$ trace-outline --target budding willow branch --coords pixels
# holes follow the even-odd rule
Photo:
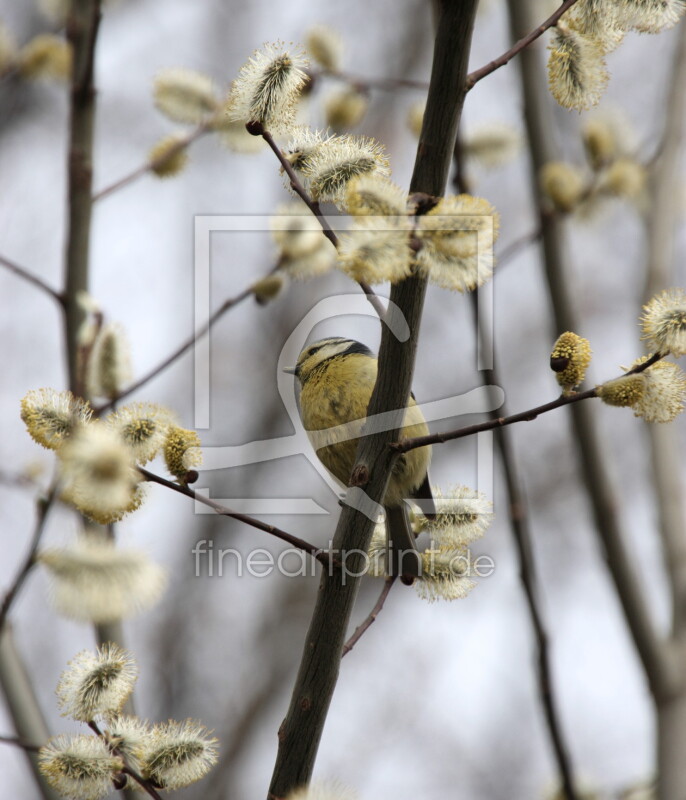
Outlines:
[[[433,444],[438,444],[472,435],[481,432],[491,430],[524,421],[533,421],[540,415],[564,406],[584,400],[597,397],[597,387],[570,395],[563,395],[554,400],[547,403],[516,414],[505,417],[500,417],[447,432],[411,438],[391,443],[388,447],[401,454],[417,448]],[[644,362],[624,373],[623,377],[640,373],[664,357],[664,354],[655,353]]]
[[[287,532],[249,516],[235,511],[195,492],[189,488],[168,480],[141,467],[137,467],[139,471],[148,482],[156,483],[186,496],[211,508],[219,515],[229,517],[276,537],[307,553],[322,564],[328,567],[330,560],[325,551]]]
[[[133,182],[147,173],[156,169],[186,149],[193,143],[211,130],[209,122],[203,122],[187,134],[161,155],[156,158],[147,161],[139,167],[93,195],[92,201],[95,202],[104,198]]]
[[[323,233],[338,251],[340,242],[321,209],[319,203],[311,198],[290,163],[285,157],[269,132],[264,129],[261,123],[252,122],[246,127],[254,135],[261,135],[275,155],[279,161],[290,182],[290,186],[303,201],[315,216],[321,225]],[[386,310],[374,291],[366,282],[360,281],[358,284],[377,313],[379,317],[383,320]]]
[[[472,72],[467,76],[466,85],[467,91],[471,90],[476,83],[503,66],[551,28],[555,26],[566,11],[575,4],[578,0],[566,0],[546,21],[515,43],[512,47],[497,58],[480,68]]]

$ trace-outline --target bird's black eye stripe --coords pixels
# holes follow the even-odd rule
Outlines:
[[[340,355],[359,354],[373,356],[372,351],[365,345],[359,342],[351,341],[349,347],[344,350]]]

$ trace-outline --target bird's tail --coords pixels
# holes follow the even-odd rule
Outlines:
[[[416,547],[416,537],[410,526],[406,505],[391,507],[385,507],[388,556],[388,567],[390,575],[398,575],[402,578],[408,578],[410,582],[421,573],[421,556]]]

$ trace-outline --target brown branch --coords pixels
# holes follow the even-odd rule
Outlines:
[[[319,203],[310,197],[289,161],[285,157],[271,134],[262,127],[260,123],[252,122],[247,126],[250,133],[254,135],[261,135],[276,156],[289,179],[290,185],[293,190],[303,201],[319,221],[324,234],[338,250],[340,244],[339,240],[322,211]],[[364,282],[358,282],[360,286],[381,320],[385,317],[386,310],[371,286]]]
[[[52,486],[46,497],[39,498],[37,505],[37,518],[28,552],[11,586],[7,592],[0,607],[0,634],[1,634],[11,607],[29,574],[36,563],[36,556],[50,509],[56,497],[56,487]]]
[[[92,200],[96,202],[110,195],[164,164],[169,159],[186,149],[194,142],[210,131],[211,127],[209,122],[202,122],[195,129],[189,132],[163,154],[154,159],[150,159],[133,171],[95,193]]]
[[[37,753],[41,750],[41,746],[29,741],[25,740],[21,737],[0,735],[0,744],[7,744],[16,746],[28,752]]]
[[[201,329],[195,332],[174,351],[155,367],[120,393],[117,397],[98,406],[94,409],[96,414],[101,414],[111,409],[114,405],[140,388],[166,369],[186,352],[203,336],[208,333],[214,324],[230,309],[242,302],[253,294],[253,285],[232,298],[228,298],[219,308],[215,310]]]
[[[607,563],[624,615],[646,675],[653,696],[657,698],[669,696],[675,681],[674,662],[654,622],[645,589],[645,582],[639,575],[633,562],[619,513],[621,507],[611,475],[608,450],[604,443],[591,404],[581,403],[570,406],[574,445],[577,449],[581,474],[590,504],[597,533],[603,544]],[[538,189],[538,173],[543,164],[556,160],[550,102],[540,83],[540,60],[537,53],[528,48],[519,60],[524,117],[530,148],[530,181],[537,212],[541,220],[542,234],[543,266],[557,330],[578,330],[579,326],[570,284],[573,268],[564,237],[563,221],[545,215]],[[507,0],[513,40],[531,25],[529,7],[518,0]]]
[[[41,279],[34,275],[24,268],[7,258],[0,255],[0,264],[14,274],[35,286],[50,296],[62,306],[64,305],[64,300],[62,295],[51,287]]]
[[[399,441],[393,442],[388,446],[397,453],[404,453],[417,448],[432,444],[442,443],[486,431],[504,427],[518,422],[535,420],[541,414],[584,400],[597,397],[597,388],[594,388],[568,395],[563,395],[552,401],[516,414],[504,417],[499,417],[480,423],[467,426],[451,431],[406,439]],[[659,353],[654,353],[649,359],[626,372],[624,376],[640,373],[665,356]]]
[[[95,721],[89,721],[87,724],[96,735],[104,741],[112,755],[120,758],[124,762],[124,767],[120,772],[134,779],[147,794],[157,800],[164,800],[150,781],[142,777],[138,772],[131,768],[125,756],[118,747],[108,740],[106,736],[104,735]]]
[[[382,591],[377,601],[369,614],[361,624],[359,625],[343,647],[341,657],[342,658],[353,649],[359,640],[375,621],[381,611],[390,592],[398,576],[394,575],[386,577]]]
[[[141,467],[137,468],[147,481],[159,484],[211,508],[219,515],[226,516],[270,534],[307,553],[323,565],[328,567],[335,562],[325,551],[281,529],[244,514],[233,511],[211,499],[198,494],[191,489],[157,475]]]
[[[512,59],[552,27],[556,25],[565,12],[575,4],[578,0],[566,0],[546,21],[515,43],[512,47],[497,58],[480,68],[470,73],[467,77],[467,91],[471,90],[477,82],[508,63]]]
[[[269,793],[276,798],[286,797],[292,790],[309,783],[339,672],[341,654],[358,587],[361,563],[368,548],[375,522],[352,505],[344,505],[333,540],[333,550],[359,554],[350,559],[345,577],[336,573],[323,577],[304,645],[300,666],[287,713],[278,733],[279,745]],[[436,34],[430,85],[410,191],[439,197],[445,191],[454,143],[464,100],[467,65],[477,0],[435,0]],[[379,504],[383,499],[394,462],[394,455],[387,446],[397,435],[409,397],[426,287],[424,278],[411,277],[391,287],[391,299],[408,324],[410,334],[406,341],[399,342],[386,326],[382,327],[378,375],[367,412],[370,417],[398,408],[393,428],[359,439],[354,472],[367,471],[370,481],[355,491],[363,491],[371,502]],[[355,496],[351,490],[348,494],[350,501]]]

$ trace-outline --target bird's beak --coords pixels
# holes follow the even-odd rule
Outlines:
[[[284,367],[282,371],[289,374],[296,374],[296,367]]]

